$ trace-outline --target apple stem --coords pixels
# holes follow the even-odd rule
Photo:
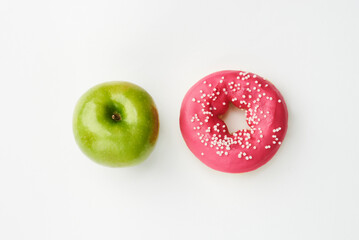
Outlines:
[[[112,119],[115,121],[121,121],[121,119],[122,119],[120,114],[118,113],[113,113],[112,115]]]

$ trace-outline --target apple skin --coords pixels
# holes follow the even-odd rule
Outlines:
[[[142,88],[132,83],[119,81],[101,83],[88,90],[79,100],[75,108],[73,116],[73,130],[76,141],[83,153],[96,162],[103,165],[111,167],[120,167],[131,166],[140,163],[148,157],[154,148],[157,139],[159,128],[159,122],[158,113],[154,102],[151,96]]]

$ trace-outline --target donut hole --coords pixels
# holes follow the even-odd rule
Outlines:
[[[231,103],[230,103],[227,111],[222,115],[218,117],[227,125],[228,130],[231,134],[240,130],[249,129],[247,130],[251,129],[248,124],[246,120],[246,111],[245,109],[241,109],[235,106]]]

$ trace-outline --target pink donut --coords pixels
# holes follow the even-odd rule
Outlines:
[[[224,71],[216,72],[205,77],[195,84],[187,93],[183,100],[180,113],[180,127],[182,135],[188,147],[196,157],[209,167],[219,171],[231,173],[239,173],[251,171],[256,169],[268,162],[276,153],[284,139],[287,129],[288,114],[286,105],[282,96],[272,83],[255,74],[249,72],[228,70]],[[230,134],[226,125],[219,117],[226,112],[230,103],[241,109],[246,109],[246,120],[250,130],[242,129]]]

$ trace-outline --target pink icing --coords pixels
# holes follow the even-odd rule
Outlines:
[[[232,173],[238,173],[252,171],[263,165],[273,157],[279,148],[285,136],[287,129],[288,114],[285,102],[282,96],[272,83],[255,74],[242,71],[233,71],[227,70],[214,73],[205,77],[195,84],[187,93],[183,100],[180,115],[180,126],[183,137],[187,145],[194,155],[205,164],[215,170]],[[246,121],[251,130],[243,129],[231,134],[226,125],[219,117],[226,112],[230,103],[239,108],[247,110],[246,117]]]

